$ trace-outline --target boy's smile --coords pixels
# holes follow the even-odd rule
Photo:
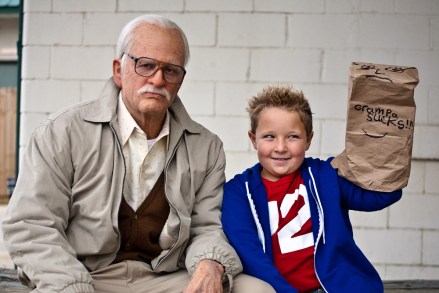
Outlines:
[[[301,165],[305,156],[305,151],[309,148],[312,138],[312,134],[308,137],[303,123],[300,119],[299,114],[294,111],[288,111],[282,108],[266,108],[260,112],[259,117],[258,125],[256,129],[256,133],[249,132],[249,136],[255,149],[257,150],[259,160],[263,168],[261,176],[269,180],[274,181],[297,170]]]

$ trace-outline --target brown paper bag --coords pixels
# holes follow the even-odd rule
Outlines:
[[[332,161],[332,166],[338,169],[338,174],[350,181],[366,189],[378,191],[393,191],[405,187],[408,182],[410,171],[416,106],[414,99],[414,89],[419,81],[417,68],[411,67],[354,62],[350,67],[349,76],[348,92],[349,96],[345,145],[345,150]]]

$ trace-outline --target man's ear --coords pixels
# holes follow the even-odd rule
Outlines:
[[[255,134],[250,130],[248,131],[248,135],[250,139],[255,150],[257,150],[257,146]]]
[[[119,59],[114,59],[113,62],[113,80],[117,87],[122,88],[122,67],[121,60]]]

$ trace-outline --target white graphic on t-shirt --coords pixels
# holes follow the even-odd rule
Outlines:
[[[299,198],[299,196],[303,197],[305,203],[300,209],[296,217],[294,218],[278,231],[277,234],[279,241],[280,249],[283,254],[303,249],[312,246],[314,242],[312,232],[302,235],[293,237],[311,217],[308,198],[305,186],[301,183],[299,187],[293,194],[286,194],[280,206],[281,217],[285,218],[293,205]],[[278,230],[279,222],[278,204],[275,200],[268,203],[270,220],[270,225],[272,236]]]

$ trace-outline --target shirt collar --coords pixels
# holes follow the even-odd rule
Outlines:
[[[119,99],[117,111],[118,122],[120,130],[122,147],[127,142],[131,135],[134,130],[142,133],[146,135],[142,129],[138,125],[134,119],[129,112],[124,103],[122,97],[122,91],[120,91],[118,99]],[[164,123],[158,137],[154,140],[157,141],[163,137],[169,135],[169,130],[170,118],[169,111],[167,111]]]

